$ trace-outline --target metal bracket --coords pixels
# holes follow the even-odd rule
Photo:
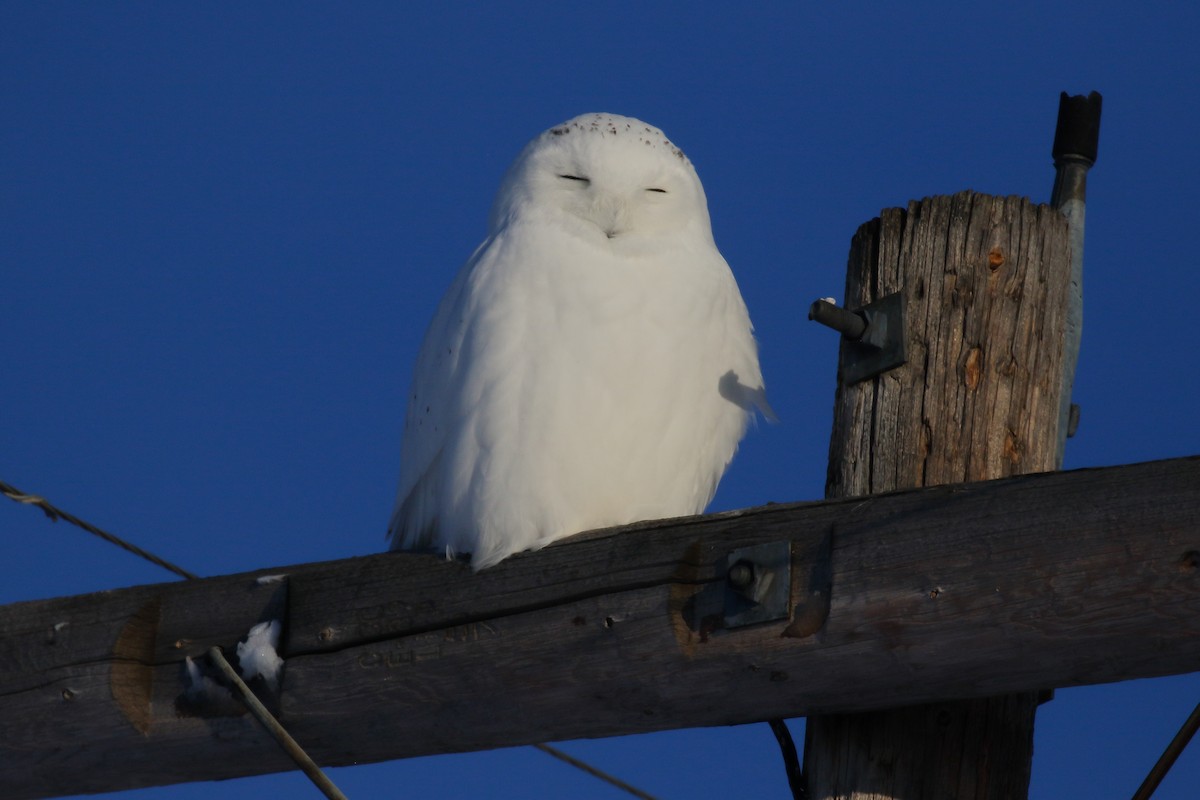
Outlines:
[[[726,561],[727,571],[724,610],[724,628],[733,628],[790,617],[791,563],[791,542],[786,540],[737,549],[729,554]]]
[[[841,308],[826,300],[818,300],[811,305],[808,318],[842,332],[844,345],[841,362],[841,382],[850,386],[906,363],[905,342],[905,305],[902,293],[893,293],[853,311]]]

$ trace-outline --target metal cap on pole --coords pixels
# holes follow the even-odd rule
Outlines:
[[[1070,401],[1081,340],[1083,295],[1082,282],[1087,173],[1097,160],[1102,101],[1102,96],[1094,91],[1086,95],[1069,96],[1066,92],[1061,93],[1052,153],[1056,172],[1051,198],[1051,206],[1061,211],[1067,219],[1070,227],[1071,263],[1070,297],[1064,345],[1062,406],[1060,416],[1057,464],[1062,467],[1066,437],[1073,435],[1079,419],[1079,408]]]
[[[1068,159],[1085,161],[1090,168],[1097,160],[1102,100],[1102,96],[1094,91],[1087,95],[1070,96],[1065,92],[1061,93],[1055,137],[1052,152],[1055,163]]]

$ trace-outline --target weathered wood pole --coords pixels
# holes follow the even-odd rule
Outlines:
[[[903,294],[907,364],[850,386],[839,376],[825,496],[836,498],[1056,469],[1064,337],[1071,270],[1068,225],[1061,213],[1022,198],[963,193],[910,202],[907,209],[889,209],[860,228],[852,240],[848,263],[845,306],[853,309],[895,292]],[[807,723],[805,766],[810,800],[955,798],[959,800],[1027,797],[1038,692],[942,703],[869,713],[810,716]],[[938,592],[956,592],[955,575],[912,575],[915,585],[934,577]],[[839,596],[837,585],[832,588],[831,620],[853,599]],[[843,340],[840,376],[851,356]]]

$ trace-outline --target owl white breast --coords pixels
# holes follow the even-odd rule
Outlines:
[[[398,497],[390,527],[393,549],[444,549],[449,553],[471,553],[474,568],[487,567],[516,552],[541,546],[579,531],[640,520],[698,513],[709,503],[756,407],[767,411],[750,319],[732,274],[713,241],[704,191],[690,161],[657,129],[635,119],[609,114],[586,114],[550,129],[528,144],[504,177],[490,216],[488,237],[460,271],[439,307],[417,359],[403,437]]]

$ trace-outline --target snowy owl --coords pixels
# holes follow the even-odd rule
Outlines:
[[[710,501],[756,409],[769,416],[749,315],[731,271],[714,244],[704,190],[688,158],[658,129],[630,117],[589,113],[547,130],[527,145],[505,175],[490,214],[488,236],[461,269],[435,314],[416,361],[403,436],[398,498],[388,531],[393,549],[470,553],[476,570],[580,531],[642,520],[701,513]]]

